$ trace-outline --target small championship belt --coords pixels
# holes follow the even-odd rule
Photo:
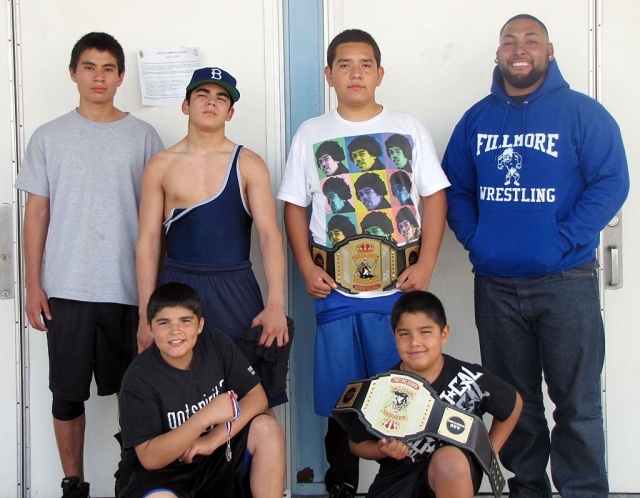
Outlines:
[[[312,257],[316,265],[320,266],[333,278],[340,289],[349,293],[372,292],[380,292],[394,288],[398,277],[404,269],[417,262],[420,249],[420,242],[410,244],[400,247],[386,239],[365,235],[358,235],[344,240],[331,249],[312,243],[311,247]]]
[[[332,416],[347,431],[356,417],[364,424],[367,430],[379,439],[393,437],[405,443],[422,439],[427,436],[454,445],[471,453],[488,476],[495,497],[500,498],[505,482],[485,425],[481,418],[441,400],[433,389],[424,379],[410,372],[392,370],[368,379],[351,382],[332,411]]]

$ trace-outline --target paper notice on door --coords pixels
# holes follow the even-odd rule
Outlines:
[[[194,70],[202,66],[199,47],[178,47],[177,48],[155,49],[140,49],[137,54],[142,98],[142,105],[155,106],[172,106],[181,105],[184,99],[186,87],[189,83]]]

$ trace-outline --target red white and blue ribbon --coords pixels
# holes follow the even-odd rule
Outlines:
[[[232,402],[233,410],[233,416],[231,420],[227,422],[225,422],[225,426],[228,438],[227,442],[227,446],[225,454],[227,461],[230,462],[232,458],[232,455],[230,441],[231,437],[232,423],[237,420],[240,415],[240,408],[238,403],[235,397],[233,392],[229,391],[228,393],[230,398]]]

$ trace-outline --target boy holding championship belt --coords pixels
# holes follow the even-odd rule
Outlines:
[[[393,307],[391,322],[397,350],[402,361],[391,369],[410,372],[425,379],[442,400],[478,417],[490,412],[494,418],[488,434],[496,454],[510,435],[522,411],[522,398],[511,385],[485,371],[480,365],[464,362],[442,353],[442,347],[447,343],[450,332],[443,306],[439,299],[431,293],[418,291],[403,295]],[[468,451],[429,436],[406,444],[392,437],[379,439],[367,430],[362,422],[356,419],[348,429],[349,444],[352,451],[360,457],[379,461],[380,469],[367,494],[369,498],[386,497],[403,498],[432,497],[473,497],[478,491],[482,478],[482,469],[478,461]],[[398,389],[395,401],[396,405],[406,403],[402,396],[402,389]],[[401,411],[392,406],[389,411]]]
[[[318,327],[315,346],[314,383],[315,413],[330,418],[331,410],[351,379],[368,377],[387,369],[399,360],[387,330],[391,308],[403,291],[427,290],[441,243],[446,213],[445,189],[449,183],[441,168],[429,133],[415,115],[384,108],[375,101],[375,91],[382,81],[385,71],[380,65],[380,51],[374,39],[364,31],[353,29],[338,34],[329,45],[325,73],[327,83],[336,90],[338,108],[304,123],[294,137],[278,195],[285,203],[285,221],[289,242],[305,281],[308,293],[314,298]],[[358,483],[358,459],[349,452],[345,431],[331,417],[325,443],[330,468],[325,477],[325,484],[332,497],[351,496]],[[390,177],[400,169],[385,145],[390,137],[402,135],[411,148],[411,169],[404,169],[412,184],[410,206],[391,194]],[[408,242],[392,221],[403,207],[408,208],[420,224],[422,240],[412,238],[413,250],[403,250]],[[337,213],[323,186],[341,178],[350,190],[354,211]],[[328,141],[343,150],[332,152],[331,158],[341,161],[343,168],[323,166]],[[389,234],[380,225],[382,220],[388,220]],[[311,223],[307,222],[307,208],[312,205]],[[309,249],[310,233],[314,244],[313,255]]]

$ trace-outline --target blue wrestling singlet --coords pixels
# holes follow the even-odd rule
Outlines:
[[[242,196],[242,183],[238,161],[242,146],[237,145],[232,154],[222,186],[215,195],[204,201],[184,209],[174,209],[165,223],[166,232],[167,256],[161,282],[180,282],[192,286],[201,296],[205,321],[209,325],[224,331],[236,343],[251,326],[252,321],[264,308],[261,292],[252,270],[249,258],[250,251],[252,219]]]
[[[233,263],[248,260],[250,252],[252,219],[242,196],[242,183],[238,163],[238,159],[242,146],[236,145],[228,166],[225,178],[219,191],[210,198],[188,208],[172,210],[169,217],[164,223],[166,231],[167,256],[178,261],[205,264]]]

